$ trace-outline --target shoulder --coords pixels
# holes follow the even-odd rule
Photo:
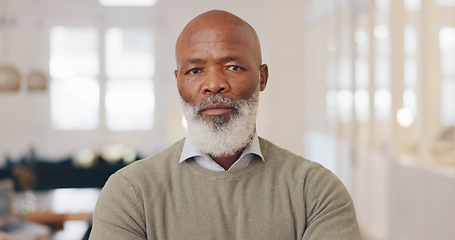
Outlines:
[[[163,175],[169,174],[172,169],[176,169],[179,163],[179,159],[183,148],[184,138],[169,147],[157,153],[132,163],[113,174],[118,175],[122,178],[129,182],[139,182],[144,181],[148,182],[150,179],[150,177],[158,178]]]
[[[359,239],[358,234],[358,229],[353,202],[349,193],[344,185],[334,173],[318,163],[308,160],[278,146],[264,139],[260,139],[261,149],[266,162],[271,163],[270,166],[280,172],[280,178],[287,178],[288,182],[294,182],[302,192],[305,206],[305,214],[307,218],[307,224],[312,233],[316,235],[321,234],[321,236],[334,234],[333,236],[326,239],[348,239],[343,237],[337,238],[339,232],[346,232],[350,239]],[[317,237],[314,239],[321,239],[324,237]]]
[[[303,158],[303,157],[293,153],[286,149],[282,148],[267,140],[262,138],[259,138],[262,153],[265,161],[271,163],[274,168],[283,168],[293,170],[291,171],[304,172],[306,176],[306,174],[316,174],[319,172],[323,172],[330,171],[328,170],[320,164],[310,160]]]
[[[260,138],[261,151],[265,159],[275,171],[292,178],[292,180],[303,185],[304,191],[307,192],[307,196],[311,196],[316,197],[317,193],[338,191],[349,196],[344,186],[337,176],[328,169],[316,162],[304,158],[278,146],[265,139]]]

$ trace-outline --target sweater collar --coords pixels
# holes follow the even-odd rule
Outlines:
[[[191,139],[187,137],[185,140],[179,162],[181,163],[195,157],[204,157],[212,161],[211,157],[204,153],[203,153],[196,147],[194,145],[191,141]],[[259,141],[259,136],[258,138],[257,132],[255,132],[251,141],[245,149],[237,161],[239,160],[246,159],[245,156],[250,155],[256,155],[262,159],[262,161],[266,161],[262,154]]]

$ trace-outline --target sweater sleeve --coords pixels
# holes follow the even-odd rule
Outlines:
[[[317,240],[321,239],[328,240],[360,240],[361,238],[354,207],[352,200],[347,190],[340,180],[330,171],[321,167],[312,174],[312,179],[306,179],[310,182],[305,185],[304,195],[306,207],[306,225],[303,240]]]
[[[118,172],[110,177],[103,188],[97,202],[93,217],[93,227],[89,240],[102,240],[111,239],[109,240],[121,239],[136,240],[147,239],[145,229],[143,205],[139,199],[137,192],[129,182]]]

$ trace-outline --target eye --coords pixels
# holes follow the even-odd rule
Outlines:
[[[202,69],[198,68],[194,68],[192,69],[191,69],[185,73],[185,75],[189,74],[193,74],[194,75],[198,74],[202,72]]]
[[[236,65],[227,67],[227,70],[235,71],[242,70],[244,69],[238,66],[234,66]]]

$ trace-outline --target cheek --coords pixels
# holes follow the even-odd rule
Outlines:
[[[177,80],[177,87],[180,95],[183,100],[188,103],[192,105],[194,105],[194,100],[196,93],[196,92],[193,85],[189,83],[189,82],[187,79]]]
[[[244,81],[240,81],[234,85],[236,86],[233,87],[233,91],[235,91],[237,96],[242,99],[247,99],[249,98],[260,89],[260,84],[258,79],[250,80],[252,79],[247,80],[245,79]]]

